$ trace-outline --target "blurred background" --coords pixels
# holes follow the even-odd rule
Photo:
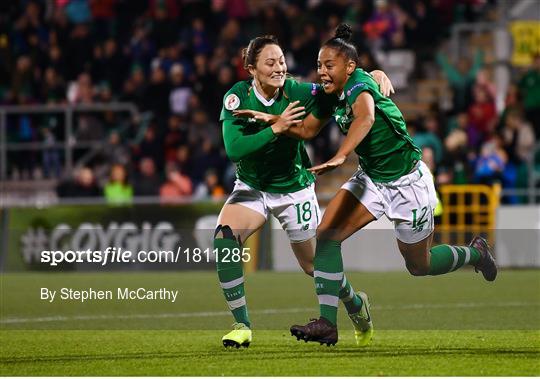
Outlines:
[[[0,179],[4,229],[37,230],[41,227],[53,229],[75,215],[74,229],[93,217],[106,226],[115,220],[136,220],[134,214],[150,206],[157,214],[166,204],[177,203],[176,216],[182,218],[182,206],[214,203],[200,215],[215,215],[234,184],[234,166],[224,153],[219,118],[223,95],[236,81],[248,79],[240,54],[251,38],[264,34],[274,34],[283,46],[290,74],[307,81],[316,81],[316,58],[320,44],[332,36],[337,25],[344,21],[353,26],[362,69],[384,69],[397,91],[392,97],[406,118],[410,134],[423,151],[423,158],[434,173],[442,204],[436,212],[442,229],[489,233],[506,225],[497,223],[496,215],[504,206],[513,216],[498,217],[515,226],[518,219],[526,228],[536,229],[540,223],[540,164],[540,3],[535,0],[282,0],[278,1],[234,0],[23,0],[0,2]],[[335,126],[329,125],[307,146],[314,164],[332,157],[342,137]],[[342,169],[319,178],[317,190],[323,206],[355,169],[356,163],[353,158]],[[122,217],[93,214],[88,208],[109,214],[129,209]],[[213,218],[203,220],[204,227],[212,229]],[[54,218],[58,211],[59,223],[51,222],[44,214]],[[538,264],[538,253],[528,257]],[[190,228],[200,220],[193,216]]]

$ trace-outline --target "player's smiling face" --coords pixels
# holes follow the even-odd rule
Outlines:
[[[283,52],[279,46],[274,44],[267,44],[260,52],[257,58],[256,65],[255,67],[251,66],[248,69],[258,83],[264,88],[280,88],[284,86],[287,68]]]
[[[325,92],[328,93],[341,94],[349,77],[356,67],[356,64],[345,56],[335,49],[330,47],[324,47],[320,49],[317,64],[317,70]]]

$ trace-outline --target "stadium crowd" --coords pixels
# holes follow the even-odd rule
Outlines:
[[[103,141],[104,147],[99,159],[72,173],[62,173],[62,153],[57,147],[29,153],[10,152],[8,156],[10,178],[52,177],[61,179],[58,194],[67,197],[105,196],[109,202],[130,202],[133,196],[159,196],[165,201],[181,196],[220,198],[230,190],[234,179],[234,166],[225,158],[219,121],[223,95],[237,80],[249,79],[241,58],[241,50],[255,35],[274,34],[285,48],[289,72],[310,81],[316,81],[316,58],[319,47],[342,20],[354,27],[362,68],[368,71],[379,67],[372,54],[377,50],[412,49],[418,62],[435,61],[453,89],[453,103],[450,111],[441,111],[435,103],[422,118],[408,120],[411,135],[424,151],[424,159],[436,174],[438,183],[490,183],[497,181],[510,188],[523,186],[525,164],[540,133],[540,56],[526,73],[519,74],[507,93],[505,111],[498,115],[495,108],[495,86],[483,62],[482,51],[475,52],[471,62],[452,62],[436,49],[448,36],[450,26],[455,22],[483,20],[493,7],[492,2],[455,0],[286,1],[215,0],[211,1],[165,0],[23,0],[0,4],[0,102],[5,105],[132,102],[142,111],[152,111],[152,119],[144,128],[132,119],[127,130],[120,127],[121,119],[112,112],[77,115],[73,134],[76,141]],[[8,118],[8,142],[55,142],[64,140],[63,118],[55,115],[40,116],[22,115]],[[309,145],[314,161],[321,162],[333,155],[332,127],[328,127]],[[417,79],[424,75],[419,63],[414,74]]]

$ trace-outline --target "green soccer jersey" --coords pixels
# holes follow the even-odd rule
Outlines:
[[[375,121],[369,133],[355,149],[358,156],[360,165],[367,175],[375,182],[387,182],[395,180],[411,171],[414,166],[421,158],[421,151],[413,142],[406,129],[406,123],[401,113],[393,101],[381,94],[378,85],[370,74],[360,69],[356,69],[346,83],[344,91],[334,112],[336,122],[343,133],[347,134],[354,117],[352,107],[357,97],[364,91],[368,91],[374,99],[375,107]]]
[[[274,135],[269,125],[253,119],[240,118],[233,116],[233,111],[237,109],[248,109],[276,115],[281,114],[292,101],[300,101],[300,105],[305,107],[306,114],[312,113],[316,117],[321,119],[330,117],[336,103],[335,96],[326,95],[319,85],[311,83],[301,83],[291,78],[287,78],[283,88],[279,90],[274,98],[267,100],[256,90],[251,81],[242,81],[237,83],[226,93],[220,119],[223,123],[223,134],[226,151],[230,159],[237,163],[237,177],[250,186],[261,191],[276,193],[289,193],[301,190],[309,186],[315,180],[314,175],[307,170],[311,164],[305,149],[304,142],[282,135],[278,136]]]

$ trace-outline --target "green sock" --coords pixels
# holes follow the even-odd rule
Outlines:
[[[472,265],[476,264],[480,258],[480,254],[476,248],[467,246],[452,246],[443,244],[431,248],[430,253],[430,264],[429,275],[439,275],[454,271],[467,264]]]
[[[355,313],[359,312],[362,306],[362,300],[354,291],[351,285],[344,274],[339,293],[339,297],[342,301],[349,314]]]
[[[219,281],[228,305],[237,323],[243,323],[250,328],[250,324],[245,297],[243,271],[242,262],[232,262],[229,256],[226,262],[222,262],[221,258],[226,256],[222,253],[224,249],[232,250],[233,249],[241,249],[238,241],[226,238],[218,238],[214,240],[214,248],[217,249],[217,255],[216,264]]]
[[[320,315],[335,325],[337,324],[337,313],[339,298],[339,291],[343,278],[343,265],[341,253],[341,243],[337,241],[327,240],[317,240],[316,252],[314,262],[314,274],[316,291],[320,307]]]

